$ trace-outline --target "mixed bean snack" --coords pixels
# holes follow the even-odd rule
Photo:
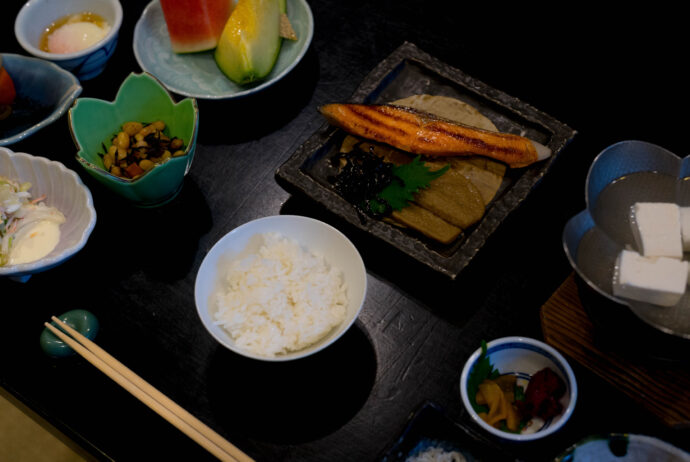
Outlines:
[[[160,164],[172,157],[178,157],[185,154],[185,148],[183,140],[179,138],[167,136],[163,131],[166,125],[163,121],[159,120],[146,125],[140,122],[131,121],[123,124],[120,131],[113,137],[111,145],[103,155],[103,166],[110,173],[121,178],[134,179],[151,170],[155,165]]]

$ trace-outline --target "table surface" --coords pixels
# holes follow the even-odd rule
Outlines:
[[[102,323],[97,343],[258,461],[364,461],[378,459],[403,430],[409,415],[428,399],[440,405],[452,419],[471,426],[460,399],[457,385],[464,362],[481,341],[514,334],[542,338],[538,310],[571,272],[560,243],[565,221],[584,207],[584,179],[593,158],[608,145],[626,139],[649,140],[684,157],[687,147],[686,118],[675,116],[688,108],[682,13],[628,10],[610,14],[568,6],[538,10],[469,6],[463,2],[310,0],[316,26],[313,42],[303,61],[283,81],[264,92],[236,101],[199,101],[201,122],[195,159],[180,195],[171,203],[155,209],[137,209],[123,204],[79,169],[65,117],[9,149],[56,159],[78,172],[93,194],[99,220],[85,248],[65,264],[20,283],[0,279],[5,332],[0,338],[0,386],[98,458],[108,460],[213,460],[206,452],[79,357],[57,360],[46,357],[37,344],[44,320],[74,308],[91,310]],[[276,170],[324,121],[315,108],[327,102],[346,101],[371,69],[405,41],[489,85],[522,100],[574,128],[579,133],[526,200],[499,228],[454,282],[349,227],[306,199],[291,196],[273,179]],[[219,346],[201,326],[192,296],[196,273],[206,252],[221,236],[240,224],[259,217],[286,213],[313,216],[341,228],[362,253],[368,272],[368,296],[356,324],[339,342],[307,360],[277,364],[243,359]],[[587,435],[614,432],[645,433],[690,450],[688,431],[670,430],[579,364],[573,363],[580,390],[576,411],[564,429],[546,440],[506,449],[525,460],[548,460]],[[116,52],[103,75],[83,83],[83,96],[113,99],[120,83],[132,71],[139,71],[131,46],[133,27],[148,1],[123,1],[124,19]],[[25,54],[13,35],[13,21],[23,1],[6,0],[0,15],[0,51]],[[134,244],[125,252],[118,244],[124,235]]]

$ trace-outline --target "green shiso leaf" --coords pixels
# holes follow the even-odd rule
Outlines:
[[[480,384],[486,379],[494,379],[500,375],[499,371],[492,365],[487,355],[487,343],[483,339],[481,342],[481,352],[479,357],[468,378],[467,389],[469,399],[472,406],[477,413],[488,412],[488,407],[476,403],[476,395]]]
[[[378,195],[378,199],[386,202],[390,205],[392,209],[398,211],[407,206],[414,199],[414,195],[421,189],[427,188],[432,181],[442,175],[450,168],[449,164],[436,171],[431,171],[427,165],[421,161],[421,157],[417,156],[409,163],[393,167],[394,180],[383,189]]]
[[[518,385],[516,385],[514,389],[515,399],[516,403],[518,401],[524,401],[525,399],[525,391],[523,387]]]

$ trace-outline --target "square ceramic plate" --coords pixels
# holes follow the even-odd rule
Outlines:
[[[394,441],[379,460],[381,462],[403,462],[431,448],[439,448],[444,451],[456,451],[462,453],[468,461],[480,460],[501,461],[511,461],[516,460],[499,448],[496,444],[477,433],[470,428],[452,421],[443,411],[440,406],[432,402],[426,402],[417,410],[413,413],[397,440]]]
[[[372,104],[383,103],[416,94],[429,94],[455,97],[473,106],[492,121],[500,131],[524,135],[549,147],[553,154],[549,159],[521,169],[508,169],[502,185],[480,222],[467,229],[453,243],[442,245],[415,233],[378,220],[368,218],[362,221],[353,207],[335,192],[328,178],[336,173],[329,160],[337,151],[346,133],[326,123],[303,144],[276,172],[276,180],[290,193],[306,195],[351,224],[392,245],[413,258],[454,279],[470,261],[489,236],[512,211],[518,207],[538,181],[545,175],[556,158],[576,133],[573,129],[519,100],[489,86],[438,60],[418,49],[415,45],[405,42],[368,75],[348,102]]]

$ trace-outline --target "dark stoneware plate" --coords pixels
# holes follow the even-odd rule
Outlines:
[[[455,422],[449,418],[438,404],[428,401],[420,406],[410,417],[399,437],[387,448],[384,455],[377,460],[381,462],[403,462],[428,451],[459,452],[469,462],[484,460],[498,462],[515,460],[513,456],[508,455],[497,443],[484,437],[469,427]]]
[[[390,244],[420,262],[454,279],[471,260],[489,236],[512,211],[516,209],[535,185],[547,172],[564,147],[572,140],[576,132],[563,123],[519,100],[491,87],[436,59],[420,50],[413,44],[406,42],[378,65],[364,80],[348,102],[373,104],[386,102],[416,94],[429,94],[455,97],[472,105],[493,122],[500,131],[523,135],[549,147],[553,154],[549,159],[521,169],[508,169],[500,189],[480,222],[467,229],[452,243],[443,246],[414,232],[397,227],[383,221],[369,218],[363,219],[331,186],[328,178],[336,173],[329,159],[336,153],[346,133],[326,123],[299,147],[296,151],[276,172],[275,177],[279,184],[291,193],[306,195],[351,224]]]

